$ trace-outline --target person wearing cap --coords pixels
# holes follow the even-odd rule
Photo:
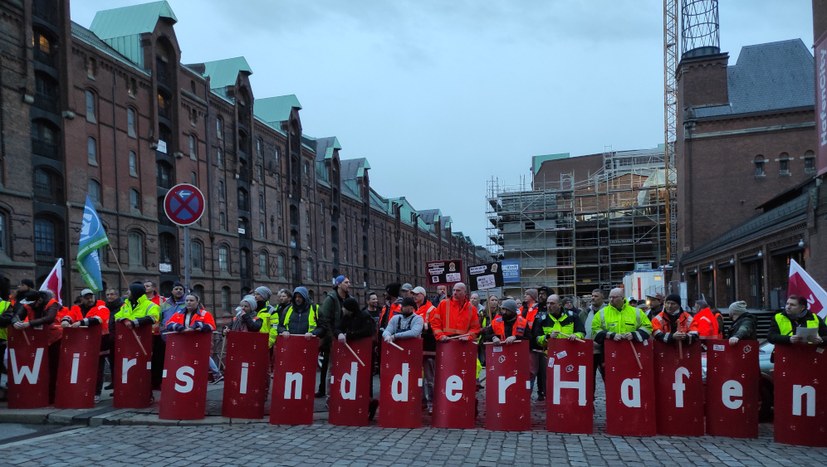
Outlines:
[[[410,283],[404,283],[400,288],[400,293],[399,297],[400,299],[411,296],[411,294],[413,287]]]
[[[652,332],[652,324],[645,314],[640,309],[630,306],[624,296],[622,288],[615,288],[610,291],[608,304],[597,312],[592,321],[591,330],[595,346],[596,361],[598,370],[605,381],[604,357],[603,352],[605,339],[609,339],[617,341],[624,340],[643,342],[649,339]]]
[[[677,294],[671,294],[666,297],[664,303],[663,310],[654,317],[651,321],[653,331],[652,335],[654,339],[666,343],[685,342],[689,345],[698,338],[697,332],[691,330],[691,325],[693,318],[689,313],[681,310],[681,297]]]
[[[103,385],[103,380],[104,366],[106,359],[106,354],[103,352],[110,350],[104,339],[109,333],[109,328],[108,324],[110,316],[110,312],[105,303],[101,300],[97,300],[92,290],[87,288],[81,291],[81,302],[77,305],[73,305],[61,319],[61,327],[99,327],[102,336],[96,387],[95,403],[99,401]]]
[[[342,307],[344,302],[349,296],[350,280],[344,275],[339,275],[333,279],[333,289],[327,293],[319,308],[317,325],[320,329],[318,336],[321,338],[319,351],[322,358],[321,370],[321,376],[316,396],[317,398],[326,397],[327,379],[327,374],[329,367],[331,346],[335,331],[339,326],[342,316]]]
[[[432,414],[434,392],[436,341],[431,324],[431,318],[436,308],[427,298],[427,293],[424,287],[418,286],[413,289],[412,294],[416,305],[415,313],[423,319],[423,330],[421,335],[423,339],[423,403],[429,414]]]
[[[824,346],[827,339],[827,327],[820,317],[808,309],[808,303],[805,297],[797,295],[790,295],[787,300],[784,311],[777,313],[771,321],[767,340],[772,343],[778,345],[803,344],[814,344],[820,346]],[[816,329],[816,335],[810,339],[796,334],[799,327]]]
[[[721,321],[711,309],[706,300],[696,300],[695,305],[699,311],[694,315],[690,330],[696,332],[701,339],[720,339],[722,336]]]
[[[17,295],[18,300],[12,313],[11,324],[16,330],[23,330],[30,328],[45,329],[47,333],[49,346],[48,353],[50,381],[49,386],[49,402],[53,403],[55,398],[57,373],[60,350],[60,345],[62,334],[62,330],[56,319],[62,307],[59,302],[50,291],[42,291],[30,290],[22,295]]]
[[[415,298],[411,297],[405,297],[402,301],[402,307],[401,312],[393,317],[389,322],[382,336],[385,342],[392,342],[396,339],[417,338],[421,337],[424,326],[424,322],[423,318],[413,312],[417,309]]]
[[[554,291],[549,289],[549,287],[545,286],[539,286],[537,289],[538,299],[537,297],[538,313],[545,313],[546,311],[547,299],[549,295],[554,293]]]
[[[756,317],[747,311],[747,303],[742,300],[731,303],[729,307],[729,312],[732,323],[729,328],[726,334],[729,339],[729,345],[735,345],[741,340],[757,340],[757,322]]]
[[[35,290],[34,282],[30,279],[25,278],[20,281],[15,292],[15,297],[22,299],[28,292]],[[15,298],[10,299],[11,306],[13,306],[16,304]]]
[[[291,304],[287,306],[276,328],[276,334],[286,337],[293,335],[302,335],[306,338],[317,337],[321,337],[325,331],[322,328],[317,326],[318,305],[310,305],[308,290],[304,287],[295,287]],[[271,331],[271,339],[275,342],[276,336]]]
[[[258,317],[256,310],[256,301],[253,295],[248,294],[243,297],[235,311],[237,311],[229,326],[225,326],[222,333],[225,335],[230,331],[253,332],[260,332],[263,324],[262,319]]]
[[[655,293],[653,294],[647,294],[646,297],[648,303],[649,309],[647,316],[650,320],[656,316],[663,311],[664,303],[664,298],[663,294],[659,293]]]
[[[343,299],[341,317],[337,322],[334,331],[338,341],[343,344],[349,341],[372,337],[375,335],[376,331],[373,320],[370,314],[360,309],[358,301],[351,297]],[[370,397],[368,420],[373,420],[378,406],[378,400],[374,399],[373,394],[373,379],[371,376],[370,381],[369,397]],[[367,361],[365,365],[371,365]]]
[[[527,321],[524,317],[517,315],[517,303],[513,300],[504,300],[501,306],[502,313],[493,319],[490,325],[481,330],[483,342],[491,342],[495,344],[510,344],[519,339],[530,339],[530,331],[528,327]]]
[[[431,318],[431,324],[437,341],[446,341],[452,337],[467,341],[475,341],[480,332],[479,315],[467,299],[467,286],[462,282],[454,284],[451,299],[441,301]]]

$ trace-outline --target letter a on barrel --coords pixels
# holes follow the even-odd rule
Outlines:
[[[422,360],[423,344],[422,339],[413,338],[394,341],[402,350],[382,341],[382,351],[380,375],[380,404],[379,425],[388,428],[419,428],[422,424],[422,411],[421,400],[423,379],[422,370]]]
[[[365,366],[361,365],[346,346],[334,340],[331,352],[333,360],[329,404],[329,423],[333,425],[348,426],[368,426],[368,413],[370,398],[370,381],[372,369],[372,337],[347,342]]]
[[[308,339],[303,336],[293,336],[285,337],[279,336],[274,347],[274,366],[271,403],[269,422],[273,424],[294,425],[309,425],[313,423],[314,396],[319,340],[315,337]]]
[[[475,427],[477,343],[473,342],[452,340],[445,342],[438,342],[436,347],[433,426],[440,428],[471,428]]]
[[[63,333],[57,377],[58,389],[55,401],[55,407],[67,409],[80,408],[93,408],[100,352],[101,332],[99,327],[83,328],[63,328]]]
[[[604,347],[605,354],[606,396],[606,433],[614,435],[643,436],[651,436],[656,434],[655,401],[653,374],[653,357],[652,346],[649,341],[640,342],[606,340]]]
[[[130,330],[123,323],[118,322],[116,326],[115,347],[115,365],[118,370],[114,383],[114,408],[144,408],[149,407],[152,395],[151,369],[150,365],[152,354],[152,330],[150,326],[144,326]]]
[[[226,353],[222,407],[222,416],[230,418],[261,419],[264,415],[268,386],[268,369],[269,365],[268,346],[268,335],[260,332],[251,332],[229,331],[226,336]]]
[[[35,330],[30,328],[23,330],[18,330],[10,326],[8,330],[8,347],[9,351],[8,372],[8,407],[12,409],[20,409],[45,407],[49,405],[49,332],[45,330]]]
[[[740,438],[756,438],[758,434],[758,379],[759,375],[758,354],[758,342],[744,340],[731,347],[726,339],[706,340],[707,350],[706,395],[706,410],[707,434],[714,436],[726,436]]]
[[[701,354],[700,343],[696,342],[691,345],[684,343],[679,347],[676,343],[666,343],[655,341],[654,346],[654,357],[657,423],[657,434],[675,436],[704,436],[704,392],[700,358]]]
[[[827,385],[824,380],[827,376],[827,358],[823,348],[807,345],[777,345],[775,349],[774,392],[774,441],[789,444],[820,447],[827,447]]]
[[[530,370],[529,348],[527,339],[512,344],[504,345],[485,344],[487,366],[486,370],[486,399],[485,428],[489,430],[512,431],[523,431],[531,429]]]
[[[212,333],[188,332],[171,334],[167,336],[167,340],[161,392],[161,400],[159,406],[159,419],[188,420],[204,419],[206,411],[206,396],[210,354],[212,342]]]
[[[578,434],[592,434],[594,421],[592,416],[594,375],[593,368],[593,342],[589,339],[584,342],[570,341],[566,339],[549,339],[548,350],[546,418],[546,427],[548,431]]]

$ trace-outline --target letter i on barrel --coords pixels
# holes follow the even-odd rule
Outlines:
[[[268,346],[268,335],[260,332],[251,332],[229,331],[226,336],[226,364],[224,373],[225,379],[222,404],[222,416],[232,418],[259,419],[264,416],[266,398],[268,387],[268,369],[269,365]]]

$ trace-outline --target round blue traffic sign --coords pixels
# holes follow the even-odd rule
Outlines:
[[[203,194],[198,188],[190,184],[179,184],[172,187],[166,195],[164,199],[164,211],[168,218],[174,223],[181,226],[188,226],[198,221],[204,213],[205,207],[205,202]]]

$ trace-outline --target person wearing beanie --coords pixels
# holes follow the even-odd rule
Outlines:
[[[731,303],[729,307],[729,312],[732,323],[729,328],[726,334],[729,338],[729,345],[735,345],[741,340],[757,340],[757,330],[756,319],[754,315],[748,312],[746,302],[742,300]]]
[[[719,321],[715,314],[711,309],[708,303],[704,300],[697,300],[695,304],[699,311],[695,315],[691,324],[690,330],[696,332],[701,339],[720,339],[722,335]],[[666,300],[673,300],[677,299],[680,304],[680,297],[675,294],[668,295]]]
[[[491,342],[495,344],[510,344],[514,342],[518,339],[530,339],[530,332],[525,318],[517,314],[517,303],[513,300],[504,300],[501,305],[501,314],[495,317],[489,326],[485,327],[481,332],[483,342]]]
[[[128,328],[135,328],[143,326],[151,326],[160,320],[160,308],[146,297],[146,290],[143,282],[133,282],[129,288],[129,295],[120,309],[115,316],[116,321],[122,322]]]
[[[688,312],[682,311],[680,306],[681,298],[678,294],[669,294],[664,302],[663,310],[656,315],[651,321],[653,331],[652,335],[654,339],[666,343],[686,342],[691,345],[698,337],[698,333],[691,330],[691,325],[694,319]]]
[[[376,331],[373,319],[368,312],[361,310],[358,301],[353,298],[349,297],[343,300],[342,307],[342,316],[335,330],[338,341],[343,344],[350,341],[371,337],[375,335]],[[378,405],[378,400],[373,397],[373,379],[371,376],[370,380],[369,395],[370,399],[369,408],[368,419],[373,421]],[[364,362],[370,372],[372,362]]]
[[[304,287],[295,287],[292,297],[291,303],[286,307],[278,324],[276,333],[271,332],[270,337],[274,343],[277,335],[285,337],[301,335],[308,339],[314,337],[321,337],[324,330],[317,326],[317,321],[318,305],[311,305],[310,303],[308,290]]]
[[[265,286],[260,286],[255,288],[252,294],[256,302],[255,308],[256,315],[262,324],[258,331],[269,335],[272,328],[278,325],[279,316],[274,313],[274,307],[268,302],[272,294],[271,290]],[[272,347],[272,343],[270,343],[270,347]]]
[[[402,304],[401,312],[393,317],[383,333],[383,338],[385,342],[392,342],[396,339],[417,338],[421,337],[424,325],[424,319],[413,312],[417,309],[415,298],[411,297],[406,297],[402,299]]]
[[[243,297],[235,311],[237,311],[229,327],[224,328],[223,333],[226,335],[228,331],[236,331],[259,332],[262,326],[262,320],[257,316],[256,309],[257,304],[254,296],[248,294]]]
[[[349,296],[350,280],[344,275],[339,275],[333,279],[333,290],[327,293],[322,302],[319,308],[318,319],[319,335],[321,339],[319,351],[322,358],[321,372],[321,376],[318,389],[316,393],[317,398],[325,397],[327,384],[327,374],[329,367],[331,346],[333,337],[336,330],[339,326],[342,318],[342,312],[343,303]]]
[[[808,303],[805,297],[797,295],[790,295],[787,300],[784,311],[777,313],[771,321],[768,336],[768,341],[776,345],[805,344],[811,343],[823,347],[827,338],[827,327],[820,317],[808,309]],[[815,328],[817,334],[809,339],[803,336],[797,335],[798,327]]]

